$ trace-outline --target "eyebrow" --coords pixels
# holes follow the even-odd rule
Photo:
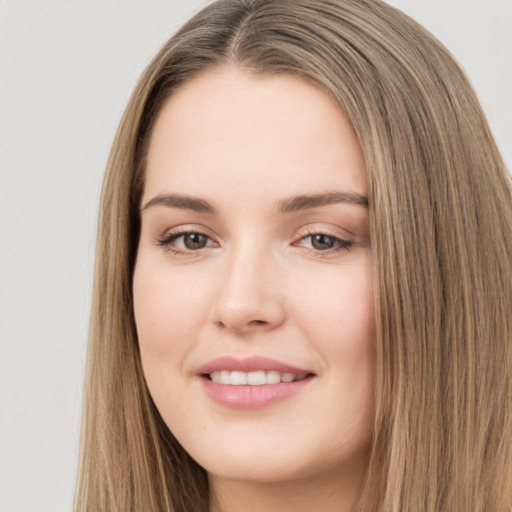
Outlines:
[[[281,213],[290,213],[312,208],[324,206],[339,203],[345,203],[359,205],[368,208],[368,198],[359,194],[338,191],[326,193],[296,196],[283,200],[278,203],[278,208]]]
[[[339,203],[353,204],[368,208],[368,198],[362,195],[348,192],[337,191],[318,194],[310,194],[294,196],[277,202],[277,208],[280,213],[290,213],[323,206]],[[142,211],[158,205],[194,211],[199,213],[216,214],[217,210],[214,206],[207,201],[203,199],[181,194],[162,194],[156,196],[150,200],[142,207]]]
[[[191,210],[196,212],[213,214],[217,213],[216,209],[209,203],[205,200],[189,196],[178,194],[163,194],[155,197],[150,200],[143,206],[142,211],[144,211],[156,205],[160,205],[182,209]]]

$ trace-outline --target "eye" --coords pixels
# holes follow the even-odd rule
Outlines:
[[[336,245],[336,238],[328,235],[322,234],[315,234],[313,235],[309,235],[310,241],[311,239],[311,244],[314,249],[322,251],[326,250],[331,249]]]
[[[158,240],[157,244],[176,254],[185,254],[198,251],[208,247],[213,247],[217,245],[213,239],[207,235],[203,233],[195,231],[181,231],[177,232],[173,232]]]
[[[351,241],[345,240],[330,234],[322,233],[309,233],[301,238],[296,245],[302,246],[322,253],[327,253],[338,252],[342,250],[347,250],[351,247],[352,243]]]
[[[173,239],[175,241],[181,238],[183,246],[187,249],[192,250],[197,250],[206,247],[208,241],[208,237],[200,233],[186,233],[188,234],[183,234]]]

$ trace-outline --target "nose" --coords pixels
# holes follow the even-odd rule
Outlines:
[[[285,320],[284,297],[280,284],[281,283],[279,266],[272,258],[270,254],[254,248],[239,252],[230,256],[219,276],[219,283],[216,296],[212,306],[211,320],[220,328],[242,335],[272,330],[281,325]]]

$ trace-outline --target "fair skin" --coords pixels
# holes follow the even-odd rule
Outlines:
[[[205,72],[184,85],[164,105],[151,135],[141,213],[142,223],[133,284],[135,318],[144,373],[151,395],[162,417],[179,442],[208,473],[212,512],[295,511],[349,511],[355,500],[367,462],[374,416],[375,330],[365,161],[352,127],[340,108],[321,90],[294,76],[255,76],[232,66]]]

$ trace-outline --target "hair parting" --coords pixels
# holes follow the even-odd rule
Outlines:
[[[79,475],[74,508],[78,511],[208,511],[209,494],[205,471],[185,452],[162,421],[150,397],[143,376],[133,315],[132,278],[138,242],[145,161],[154,122],[167,99],[184,83],[209,69],[234,65],[254,74],[295,74],[327,91],[347,114],[356,132],[367,163],[377,331],[377,370],[375,430],[368,472],[353,512],[443,511],[508,512],[512,510],[512,195],[511,181],[471,85],[446,49],[414,20],[379,0],[220,0],[203,9],[163,46],[142,75],[126,109],[113,144],[102,189],[83,416]]]

